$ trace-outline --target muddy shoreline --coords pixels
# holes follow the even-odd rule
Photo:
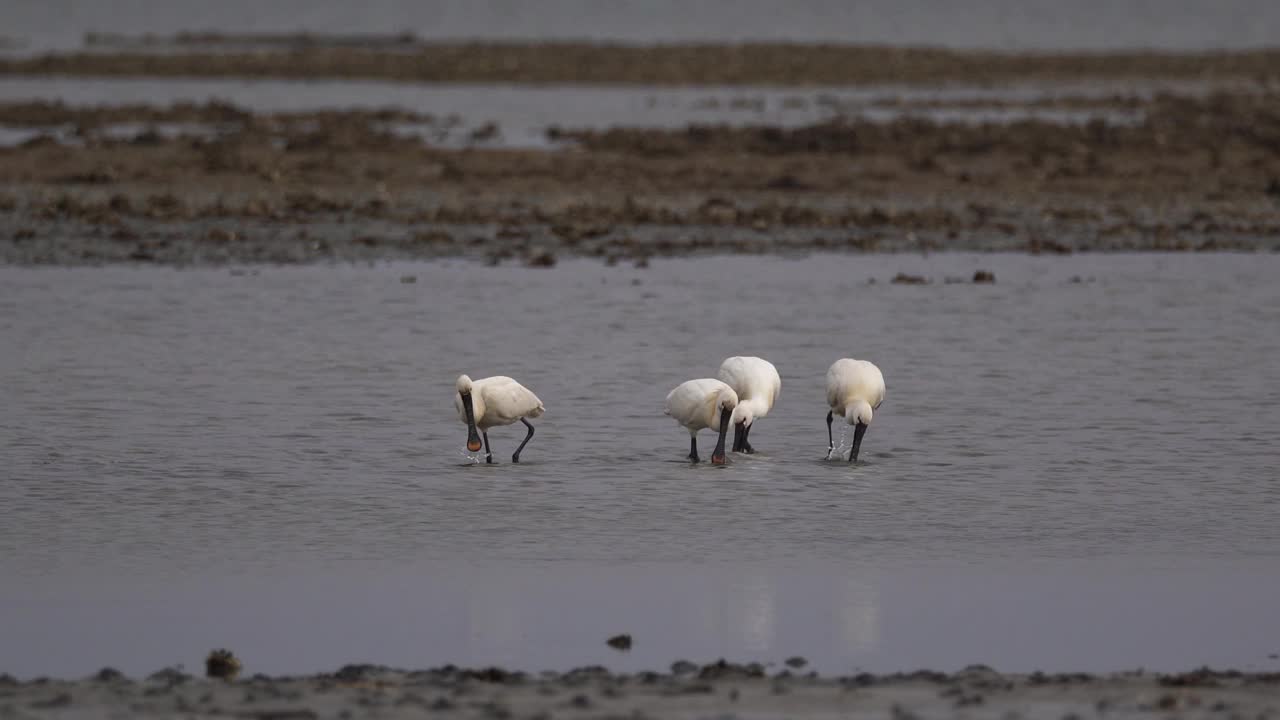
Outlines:
[[[809,126],[701,125],[673,128],[546,128],[546,149],[498,148],[489,141],[504,130],[496,125],[474,129],[461,147],[443,147],[396,129],[449,127],[457,119],[391,109],[266,113],[219,102],[166,105],[77,106],[53,102],[0,102],[0,126],[25,129],[26,139],[0,149],[0,262],[23,264],[155,263],[189,265],[460,257],[548,266],[563,256],[640,262],[649,257],[720,253],[1003,251],[1059,254],[1106,251],[1274,251],[1280,249],[1280,93],[1256,89],[1191,96],[1168,94],[1056,99],[1055,103],[1121,107],[1142,117],[1134,123],[1065,123],[1036,119],[1001,122],[941,121],[906,113],[884,121],[846,113]]]
[[[156,717],[180,714],[185,717],[320,718],[375,715],[390,718],[423,716],[500,718],[521,717],[868,717],[904,719],[922,717],[1058,718],[1071,717],[1272,717],[1280,711],[1280,674],[1201,670],[1167,676],[1137,672],[1113,674],[1003,674],[979,665],[951,674],[926,670],[886,675],[823,676],[806,670],[802,657],[777,665],[675,662],[666,672],[615,673],[597,665],[564,672],[523,673],[494,668],[459,668],[450,666],[418,672],[368,665],[352,665],[321,675],[272,677],[261,675],[235,680],[198,678],[170,668],[141,679],[131,679],[107,667],[86,680],[18,679],[0,674],[0,714],[19,718],[55,715]]]
[[[336,78],[428,83],[531,83],[685,85],[758,85],[813,86],[876,83],[931,84],[951,82],[996,83],[1023,80],[1130,78],[1183,78],[1220,81],[1231,78],[1267,83],[1280,80],[1280,49],[1200,52],[996,52],[929,48],[772,43],[647,45],[575,42],[487,42],[427,43],[410,36],[330,37],[304,34],[289,36],[191,33],[168,37],[89,36],[92,51],[45,54],[31,57],[0,59],[0,75],[146,76],[155,77]]]

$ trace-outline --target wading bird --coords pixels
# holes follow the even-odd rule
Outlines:
[[[830,408],[826,419],[829,437],[828,460],[834,448],[831,427],[834,413],[842,414],[848,424],[855,426],[853,443],[848,462],[856,462],[862,439],[873,418],[873,410],[879,408],[885,396],[885,382],[880,369],[871,362],[846,358],[837,361],[828,370],[826,378],[827,401]]]
[[[468,427],[467,450],[477,453],[481,448],[481,434],[488,464],[493,462],[486,429],[493,427],[512,424],[518,420],[528,428],[527,435],[512,456],[512,463],[518,463],[521,452],[534,434],[534,428],[526,419],[540,417],[546,409],[535,394],[510,377],[495,376],[473,381],[465,373],[456,380],[454,402],[459,419]]]
[[[747,357],[735,356],[725,360],[719,369],[718,378],[732,388],[738,396],[738,404],[731,421],[734,426],[734,438],[732,450],[736,452],[753,453],[754,449],[747,439],[755,420],[766,416],[776,402],[781,386],[780,376],[772,363],[758,357]]]
[[[691,438],[689,459],[694,463],[699,462],[696,438],[698,430],[709,427],[718,430],[718,441],[711,457],[711,463],[719,465],[725,464],[725,439],[730,419],[738,403],[737,395],[731,387],[720,380],[706,378],[687,381],[671,391],[666,398],[665,414],[672,417],[689,431]]]

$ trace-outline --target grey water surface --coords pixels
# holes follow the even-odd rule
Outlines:
[[[601,662],[617,668],[661,668],[678,657],[778,660],[800,653],[828,672],[958,667],[980,661],[1004,670],[1180,669],[1202,664],[1277,669],[1274,612],[1280,592],[1280,487],[1275,429],[1280,426],[1280,254],[1030,256],[945,254],[657,259],[648,270],[574,260],[543,270],[455,262],[226,269],[0,267],[0,673],[77,675],[108,664],[136,674],[179,662],[193,668],[209,647],[233,647],[252,672],[312,672],[359,660],[417,667],[453,662],[547,669]],[[726,468],[687,465],[688,435],[661,412],[666,391],[685,379],[714,375],[722,357],[755,353],[775,362],[784,380],[778,405],[751,433],[758,456],[735,456]],[[548,408],[518,466],[509,462],[523,427],[493,429],[497,465],[476,464],[451,406],[453,379],[509,373],[537,392]],[[889,387],[857,465],[827,459],[823,373],[840,356],[874,359]],[[632,632],[636,649],[620,655],[603,644],[615,632]],[[922,287],[888,283],[899,270],[935,279]],[[944,283],[992,269],[997,284]]]
[[[627,87],[558,85],[534,86],[467,84],[429,85],[369,81],[39,77],[0,77],[0,102],[62,102],[74,105],[169,105],[175,103],[221,101],[255,112],[305,112],[338,108],[365,109],[394,108],[432,115],[432,122],[388,124],[386,131],[446,147],[475,145],[534,149],[556,147],[546,133],[550,128],[599,129],[618,127],[675,128],[696,124],[800,126],[843,118],[887,122],[908,116],[944,123],[1008,123],[1028,120],[1081,125],[1095,119],[1122,126],[1142,121],[1143,112],[1108,108],[1074,110],[1048,107],[1001,107],[1000,103],[1061,98],[1103,98],[1120,94],[1149,97],[1164,91],[1196,96],[1227,86],[1193,81],[1140,79],[1101,82],[1015,83],[996,88],[960,85],[921,88],[890,85],[821,88]],[[150,130],[167,136],[207,137],[219,133],[215,126],[171,124],[143,125],[134,123],[105,128],[109,136],[124,140]],[[12,147],[46,132],[69,144],[78,142],[74,126],[55,128],[0,125],[0,147]],[[956,108],[900,104],[921,101],[957,103]],[[483,141],[472,134],[485,127]]]

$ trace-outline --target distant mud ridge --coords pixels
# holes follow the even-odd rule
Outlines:
[[[478,132],[469,147],[444,149],[395,131],[396,125],[445,126],[454,120],[394,111],[344,111],[262,114],[219,103],[88,108],[45,103],[0,104],[0,125],[29,129],[31,137],[0,150],[0,260],[19,263],[153,262],[187,264],[461,256],[548,266],[558,255],[641,261],[649,256],[736,252],[1006,250],[1042,253],[1118,250],[1271,250],[1280,247],[1280,93],[1257,89],[1198,97],[1112,98],[1113,103],[1142,118],[1133,124],[1063,124],[1034,120],[1002,124],[943,123],[907,117],[884,123],[851,117],[802,128],[697,126],[673,130],[548,130],[554,150],[496,149]]]
[[[94,35],[85,38],[94,51],[0,60],[0,73],[25,75],[340,78],[419,82],[773,85],[806,86],[884,83],[994,82],[1128,77],[1215,80],[1230,78],[1264,81],[1280,77],[1280,49],[1191,53],[1150,52],[1011,53],[917,48],[770,43],[681,45],[632,45],[565,42],[551,43],[425,43],[410,35],[373,36],[273,35],[222,35],[214,33],[185,33],[170,37]]]

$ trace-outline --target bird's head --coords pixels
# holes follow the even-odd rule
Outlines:
[[[469,394],[472,390],[473,387],[471,378],[467,374],[462,374],[457,379],[455,383],[455,389],[460,394]]]
[[[873,409],[867,401],[859,399],[847,405],[845,415],[846,422],[850,425],[870,425],[873,417]]]
[[[717,398],[716,408],[724,413],[731,415],[739,405],[737,394],[730,388],[725,387],[721,390]]]
[[[850,455],[850,462],[857,462],[863,437],[872,420],[873,410],[867,401],[860,399],[849,404],[846,408],[845,418],[847,423],[854,426],[854,437]]]

